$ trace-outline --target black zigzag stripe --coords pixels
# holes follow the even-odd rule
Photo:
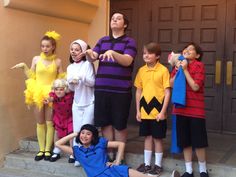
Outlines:
[[[160,112],[162,108],[163,104],[160,104],[158,100],[154,97],[152,99],[147,105],[147,103],[144,97],[142,97],[140,101],[140,110],[142,106],[143,107],[147,114],[151,114],[150,113],[155,107],[158,111],[159,112]]]

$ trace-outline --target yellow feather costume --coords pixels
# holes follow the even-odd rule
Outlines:
[[[24,91],[25,97],[25,103],[29,106],[36,105],[40,110],[43,106],[43,102],[45,98],[48,98],[48,95],[51,90],[51,87],[54,80],[58,78],[63,78],[65,77],[65,73],[59,73],[58,75],[57,66],[55,62],[56,56],[57,55],[53,54],[47,57],[43,52],[40,54],[40,58],[36,65],[36,69],[35,72],[31,70],[28,70],[27,73],[28,78],[25,82],[26,86],[26,90]],[[46,31],[45,36],[52,38],[57,42],[60,38],[60,34],[59,34],[54,31]],[[53,61],[50,65],[46,66],[43,62],[43,60]]]

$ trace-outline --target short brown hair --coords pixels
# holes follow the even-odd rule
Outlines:
[[[144,45],[144,47],[148,52],[157,55],[155,56],[160,56],[161,54],[161,50],[160,45],[155,42],[151,42],[149,43]]]

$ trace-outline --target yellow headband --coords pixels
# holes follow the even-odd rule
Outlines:
[[[61,35],[54,31],[48,31],[45,33],[45,37],[46,36],[50,37],[57,41],[59,40],[61,36],[59,36]]]

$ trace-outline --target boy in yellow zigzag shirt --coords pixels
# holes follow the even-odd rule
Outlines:
[[[137,111],[136,118],[140,125],[139,136],[145,136],[144,145],[144,163],[140,165],[137,169],[138,171],[152,175],[160,175],[163,169],[162,168],[163,146],[162,139],[166,137],[167,123],[166,118],[166,114],[168,105],[170,98],[170,83],[169,81],[170,77],[168,69],[159,62],[160,58],[161,51],[160,46],[156,43],[153,42],[148,44],[144,45],[143,54],[143,58],[146,64],[140,68],[136,76],[134,84],[136,88],[136,107]],[[151,168],[152,145],[154,141],[155,148],[155,165]]]

